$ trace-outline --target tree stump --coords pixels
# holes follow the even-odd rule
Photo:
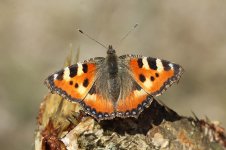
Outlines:
[[[155,100],[152,102],[151,106],[145,109],[138,118],[116,118],[112,120],[105,120],[98,122],[91,117],[83,113],[79,104],[70,102],[55,94],[49,94],[41,104],[38,119],[38,127],[35,138],[35,149],[38,150],[62,150],[66,149],[70,150],[83,149],[131,149],[135,150],[137,149],[141,150],[152,149],[193,149],[197,150],[208,149],[222,149],[226,148],[226,136],[224,129],[217,125],[206,120],[200,120],[196,117],[186,117],[178,115],[176,112]]]

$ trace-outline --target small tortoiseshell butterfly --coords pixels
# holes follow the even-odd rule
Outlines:
[[[179,80],[183,72],[182,67],[177,64],[168,61],[150,57],[145,57],[138,55],[123,55],[119,57],[116,54],[115,50],[109,45],[106,58],[100,57],[92,58],[81,63],[78,63],[63,69],[49,76],[45,82],[52,92],[56,93],[73,102],[79,102],[84,108],[85,112],[97,119],[97,120],[112,119],[116,117],[138,117],[144,108],[150,106],[154,96],[158,96],[171,85]]]

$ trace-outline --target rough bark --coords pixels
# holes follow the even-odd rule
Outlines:
[[[200,120],[196,118],[179,116],[177,113],[156,101],[153,101],[150,107],[144,110],[142,114],[137,118],[128,118],[124,119],[120,118],[116,118],[112,120],[107,120],[99,122],[95,121],[92,117],[86,116],[81,110],[79,104],[69,102],[54,94],[49,94],[41,104],[40,111],[38,118],[38,128],[36,132],[35,143],[35,147],[37,150],[58,149],[134,149],[209,149],[222,149],[226,148],[226,138],[224,129],[213,123],[204,120]]]

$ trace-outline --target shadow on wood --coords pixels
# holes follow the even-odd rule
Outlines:
[[[126,134],[124,133],[131,134],[147,134],[148,131],[155,125],[155,126],[160,125],[163,120],[169,121],[172,122],[181,119],[181,118],[177,113],[170,109],[159,103],[154,99],[151,105],[142,112],[137,119],[135,118],[116,118],[112,120],[104,120],[100,122],[101,127],[105,130],[115,131],[116,132],[120,134]]]

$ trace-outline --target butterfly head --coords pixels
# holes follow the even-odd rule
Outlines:
[[[113,45],[109,45],[107,52],[107,54],[115,54],[116,53],[112,46]]]

